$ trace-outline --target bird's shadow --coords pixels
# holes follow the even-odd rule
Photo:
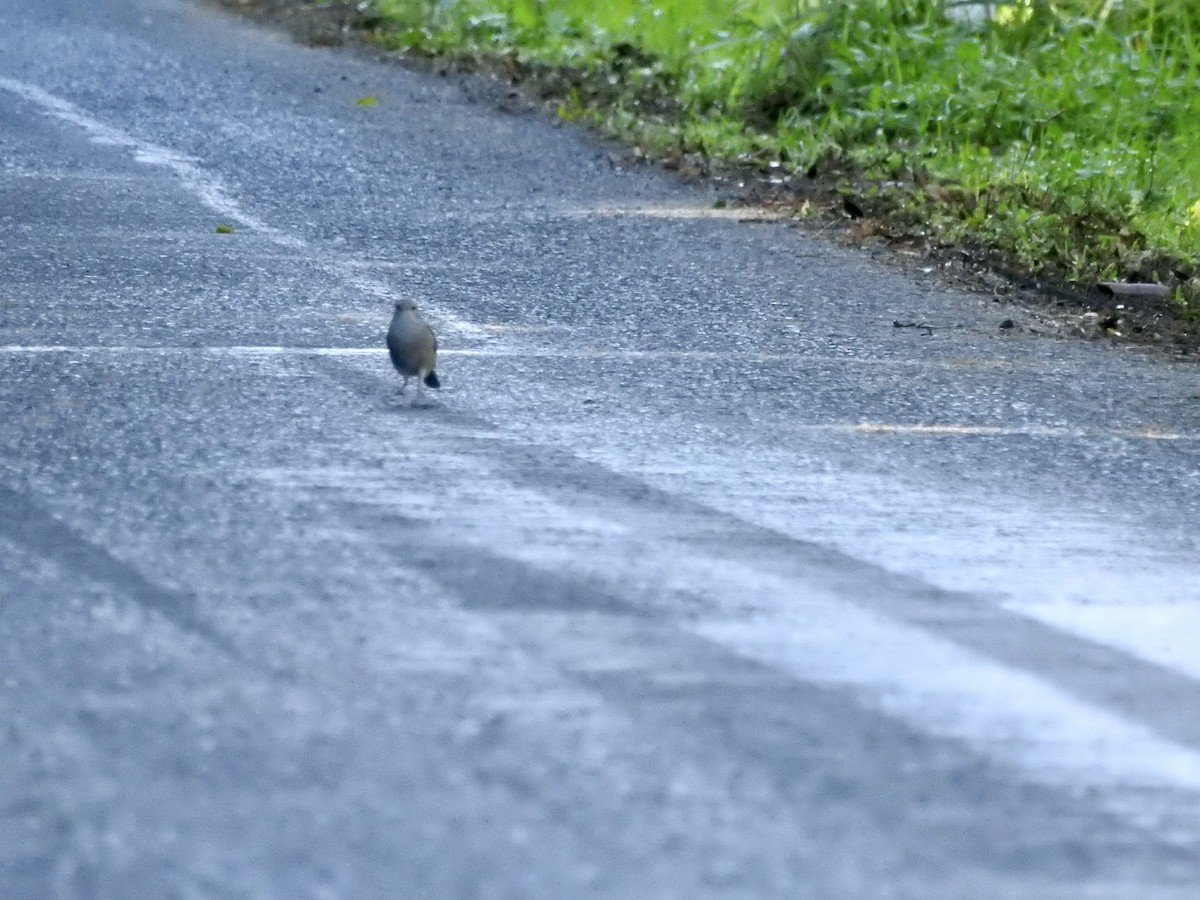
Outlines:
[[[439,400],[427,397],[411,397],[404,395],[398,395],[385,401],[385,408],[394,412],[424,412],[441,408],[443,404]]]

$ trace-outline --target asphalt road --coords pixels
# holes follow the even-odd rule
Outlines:
[[[1033,320],[986,298],[952,293],[796,229],[713,211],[711,195],[651,171],[618,169],[597,139],[536,114],[498,112],[477,84],[415,73],[347,51],[306,49],[184,0],[45,0],[0,3],[0,890],[2,898],[689,898],[1195,900],[1200,884],[1200,369],[1136,351],[999,329]],[[441,338],[443,390],[429,407],[401,398],[382,343],[393,297],[416,296]]]

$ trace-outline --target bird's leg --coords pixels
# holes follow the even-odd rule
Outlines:
[[[400,395],[405,395],[407,387],[410,377],[405,375],[399,391]]]

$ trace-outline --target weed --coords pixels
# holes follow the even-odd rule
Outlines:
[[[940,240],[974,239],[1004,249],[1029,268],[1073,279],[1134,274],[1146,253],[1171,258],[1180,270],[1194,272],[1200,247],[1200,9],[1192,0],[1017,0],[1007,4],[932,0],[609,0],[375,0],[382,42],[423,52],[497,59],[547,75],[562,118],[589,118],[663,157],[697,154],[725,163],[756,166],[786,179],[817,166],[901,192],[890,204]],[[1200,310],[1193,281],[1183,285],[1183,296]]]

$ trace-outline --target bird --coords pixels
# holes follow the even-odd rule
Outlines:
[[[418,396],[421,392],[422,385],[436,389],[442,387],[436,371],[437,340],[431,328],[417,313],[417,305],[411,300],[400,300],[395,303],[394,312],[386,338],[387,345],[393,366],[405,378],[400,393],[405,393],[410,377],[418,378]]]

